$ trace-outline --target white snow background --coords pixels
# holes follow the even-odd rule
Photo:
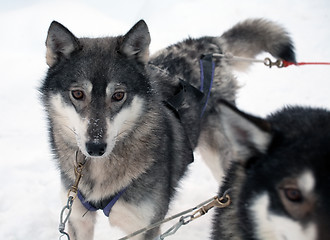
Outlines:
[[[87,0],[83,1],[65,0],[46,1],[36,0],[27,1],[18,0],[0,2],[0,111],[0,239],[12,240],[21,239],[58,239],[59,213],[64,203],[59,199],[60,185],[59,173],[52,158],[48,141],[46,118],[39,100],[38,88],[47,70],[44,45],[48,28],[52,20],[57,20],[66,26],[77,36],[87,36],[91,37],[124,34],[140,19],[144,19],[148,24],[152,39],[151,53],[187,37],[198,37],[206,35],[220,35],[236,23],[247,18],[262,17],[276,21],[285,27],[290,33],[295,43],[298,61],[330,61],[330,0],[279,0],[275,1],[253,0],[249,1],[241,0],[234,1],[216,0],[173,0],[109,1]],[[237,102],[240,108],[252,113],[263,116],[285,105],[300,104],[330,108],[330,66],[292,66],[281,69],[274,68],[270,69],[259,63],[255,63],[248,72],[237,74],[242,87],[239,92]],[[217,191],[217,183],[198,156],[185,178],[171,207],[170,215],[187,209],[215,195]],[[211,227],[212,209],[207,215],[181,228],[177,234],[167,239],[208,239]],[[117,239],[126,235],[116,228],[108,226],[107,220],[100,212],[95,232],[95,239]],[[264,54],[257,58],[263,59],[269,54]],[[162,228],[165,230],[176,221]]]

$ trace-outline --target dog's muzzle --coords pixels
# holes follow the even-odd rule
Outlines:
[[[106,150],[107,144],[102,142],[87,142],[86,144],[86,148],[87,152],[90,156],[98,157],[103,156]]]

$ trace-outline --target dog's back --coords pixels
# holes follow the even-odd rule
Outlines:
[[[187,81],[195,87],[200,89],[201,85],[200,75],[201,76],[200,60],[202,55],[213,54],[223,54],[251,58],[262,52],[268,52],[277,58],[292,62],[296,62],[293,43],[289,35],[284,28],[274,22],[263,19],[249,19],[237,24],[220,36],[214,37],[204,37],[196,39],[191,38],[168,47],[151,56],[150,62],[155,65],[166,70],[171,74],[181,78]],[[221,181],[221,176],[219,172],[227,169],[231,154],[226,138],[223,134],[219,112],[217,106],[220,99],[235,103],[237,89],[239,88],[233,70],[244,70],[252,63],[243,61],[233,61],[223,58],[214,58],[214,63],[213,82],[201,127],[201,132],[198,141],[198,148],[204,160],[208,165],[217,179]],[[190,118],[194,123],[189,125],[196,124],[195,118]],[[166,89],[167,85],[161,88]]]
[[[213,239],[285,239],[289,240],[298,239],[330,239],[330,232],[328,226],[330,219],[330,204],[329,199],[330,173],[330,112],[326,110],[300,107],[288,107],[270,116],[265,120],[241,112],[228,104],[224,103],[221,109],[226,132],[231,141],[236,153],[235,159],[232,164],[220,192],[230,189],[232,204],[229,208],[218,210],[215,218],[213,232]]]

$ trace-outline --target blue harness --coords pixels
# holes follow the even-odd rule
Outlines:
[[[125,191],[127,189],[125,188],[119,192],[114,196],[110,198],[107,205],[103,208],[104,207],[96,207],[94,206],[90,203],[86,201],[80,191],[78,189],[77,195],[80,200],[82,204],[88,211],[92,211],[103,210],[104,215],[108,217],[110,213],[112,208],[114,205]]]
[[[201,83],[200,90],[203,94],[203,98],[201,102],[202,108],[201,113],[201,117],[202,117],[206,108],[210,94],[213,82],[214,74],[215,64],[213,61],[213,56],[212,54],[208,54],[201,57],[200,62],[200,81]]]

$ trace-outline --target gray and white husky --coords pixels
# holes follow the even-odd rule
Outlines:
[[[204,37],[197,39],[189,39],[171,46],[149,57],[150,35],[146,23],[142,20],[137,23],[123,36],[99,38],[77,38],[67,28],[55,21],[51,23],[46,41],[47,52],[46,59],[49,69],[40,89],[44,106],[48,115],[51,145],[59,167],[65,195],[75,180],[74,166],[78,155],[78,160],[88,158],[78,187],[79,199],[74,202],[72,214],[69,220],[69,233],[72,239],[92,239],[96,215],[94,210],[103,209],[111,224],[119,226],[125,232],[129,233],[164,218],[168,210],[169,204],[180,179],[184,174],[188,164],[193,161],[193,150],[198,146],[206,159],[213,159],[213,169],[217,169],[217,175],[226,164],[226,159],[230,157],[230,149],[222,128],[219,113],[216,106],[220,97],[234,103],[237,84],[231,69],[239,66],[219,58],[215,59],[213,86],[202,119],[200,115],[200,103],[195,99],[193,94],[186,94],[179,106],[181,116],[169,106],[168,101],[182,90],[182,80],[198,89],[201,85],[199,60],[203,54],[214,53],[228,53],[239,56],[252,57],[263,51],[267,51],[277,58],[295,61],[292,41],[285,30],[276,24],[265,20],[257,19],[243,22],[235,26],[220,37]],[[136,239],[151,239],[159,234],[159,227],[137,237]],[[119,200],[113,206],[109,215],[108,205],[115,200]]]
[[[214,221],[213,240],[226,240],[230,239],[241,240],[323,240],[330,239],[330,231],[329,227],[330,217],[330,193],[329,189],[330,183],[330,111],[323,109],[304,107],[287,107],[263,119],[244,113],[226,103],[221,106],[222,114],[222,123],[235,151],[235,157],[222,185],[220,192],[228,191],[232,202],[229,207],[217,210]]]

